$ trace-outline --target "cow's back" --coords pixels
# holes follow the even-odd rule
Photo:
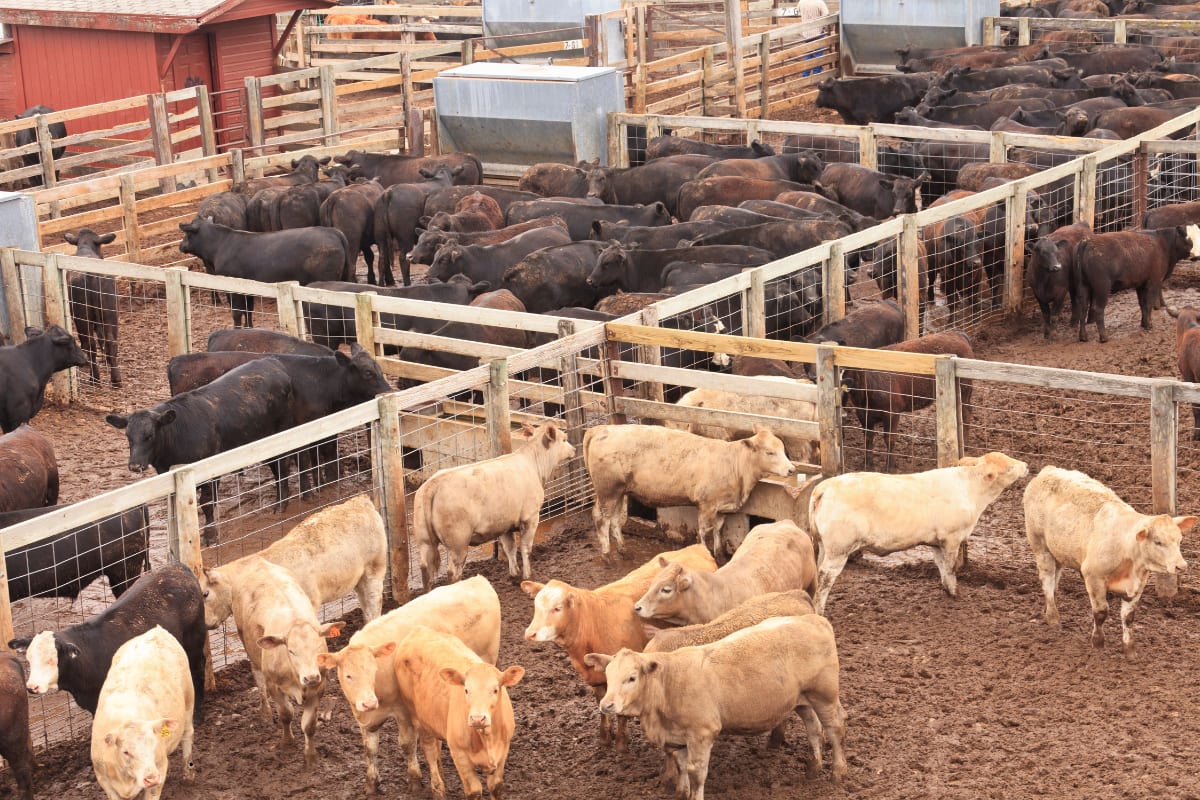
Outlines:
[[[369,623],[353,635],[348,644],[372,647],[398,641],[416,625],[424,625],[438,631],[454,635],[485,661],[494,665],[498,658],[500,634],[500,607],[498,595],[484,576],[475,576],[453,584],[438,587],[423,595]]]
[[[645,648],[646,653],[672,651],[683,647],[703,645],[718,641],[734,632],[774,617],[799,616],[816,613],[809,593],[802,589],[794,589],[786,591],[771,592],[754,596],[709,622],[662,630],[655,634]]]
[[[1024,495],[1024,510],[1027,534],[1032,544],[1036,536],[1060,563],[1078,570],[1086,554],[1090,539],[1097,533],[1095,522],[1101,511],[1113,504],[1127,508],[1126,504],[1110,489],[1100,482],[1081,472],[1046,466],[1027,485]]]

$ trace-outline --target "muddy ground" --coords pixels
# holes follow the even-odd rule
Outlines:
[[[764,737],[723,737],[714,749],[707,788],[710,796],[743,800],[809,798],[1199,798],[1200,690],[1191,673],[1200,642],[1196,577],[1185,577],[1181,593],[1170,601],[1147,592],[1136,624],[1137,651],[1125,657],[1118,647],[1097,651],[1089,645],[1090,612],[1079,575],[1066,572],[1058,595],[1064,629],[1052,630],[1041,621],[1041,590],[1021,529],[1020,482],[980,522],[956,601],[942,595],[932,563],[924,558],[866,559],[847,568],[834,587],[828,611],[838,637],[843,703],[848,713],[849,776],[841,787],[832,783],[827,770],[814,777],[803,774],[803,727],[793,720],[783,750],[767,751]],[[655,782],[662,757],[634,730],[631,752],[618,756],[599,748],[595,736],[599,713],[558,647],[524,642],[532,605],[494,561],[478,561],[467,569],[484,573],[500,593],[504,621],[500,663],[525,665],[527,677],[511,692],[518,722],[506,781],[509,798],[667,798]],[[319,766],[305,771],[299,752],[275,749],[276,732],[257,721],[257,698],[245,661],[220,671],[196,735],[197,782],[183,784],[176,754],[163,796],[167,800],[359,798],[364,776],[360,735],[334,680],[323,706],[332,716],[318,731]],[[1117,487],[1141,507],[1148,501],[1146,406],[1001,385],[977,387],[967,451],[1001,449],[1027,459],[1033,472],[1048,462],[1085,469]],[[1173,322],[1158,311],[1152,332],[1140,331],[1132,296],[1125,293],[1109,307],[1111,343],[1080,343],[1061,325],[1055,342],[1043,342],[1035,307],[1014,323],[994,327],[974,337],[980,358],[1143,376],[1175,376]],[[140,405],[127,397],[98,395],[90,406],[46,407],[35,423],[53,438],[63,471],[63,501],[80,500],[136,479],[127,469],[124,436],[104,423],[105,410]],[[533,554],[536,579],[557,577],[588,588],[608,582],[666,547],[660,540],[631,539],[629,559],[610,568],[597,558],[587,514],[561,521]],[[78,800],[100,797],[87,754],[87,715],[77,711],[76,737],[37,752],[36,796]],[[163,343],[142,306],[132,302],[121,323],[143,343],[131,365],[146,376],[161,375]],[[428,781],[409,787],[390,727],[380,750],[384,797],[427,797]],[[1181,409],[1180,513],[1200,509],[1196,472],[1200,459],[1189,443],[1192,416]],[[901,444],[897,472],[932,466],[932,448],[919,432],[933,426],[927,414],[901,426],[915,438]],[[1169,302],[1200,305],[1200,267],[1184,263],[1167,286]],[[847,430],[847,467],[862,468],[861,435]],[[462,795],[449,758],[442,757],[450,798]],[[0,799],[14,796],[6,770],[0,773]],[[1184,553],[1194,564],[1200,549],[1189,541]],[[1109,642],[1119,641],[1119,627],[1110,619]],[[214,309],[205,322],[224,323]],[[349,634],[361,621],[354,611]]]

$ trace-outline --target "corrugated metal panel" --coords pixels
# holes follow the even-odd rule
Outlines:
[[[19,52],[22,87],[25,105],[44,104],[56,109],[65,109],[159,91],[154,34],[21,26],[19,30]],[[79,127],[105,128],[146,117],[142,114],[108,114],[84,121]]]

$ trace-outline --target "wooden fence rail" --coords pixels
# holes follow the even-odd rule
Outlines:
[[[1182,36],[1193,35],[1200,30],[1200,20],[1165,20],[1126,18],[1122,17],[1091,19],[1059,19],[1015,17],[985,17],[983,21],[983,45],[1014,44],[1009,39],[1014,36],[1018,45],[1026,45],[1037,41],[1033,34],[1060,30],[1088,31],[1096,34],[1101,42],[1120,44],[1139,42],[1146,42],[1156,36]],[[1200,47],[1196,47],[1194,54],[1200,58]]]

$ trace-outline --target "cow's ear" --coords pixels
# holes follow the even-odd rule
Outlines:
[[[296,159],[292,159],[291,162],[291,167],[294,169],[298,168],[300,162]]]
[[[111,731],[104,735],[104,741],[107,746],[114,747],[118,745],[120,741],[119,736],[115,732]]]
[[[534,597],[544,588],[544,584],[532,581],[526,580],[521,582],[520,587],[529,597]]]
[[[660,568],[664,568],[668,566],[670,562],[669,563],[664,556],[660,555],[657,560]]]
[[[109,244],[116,240],[116,233],[108,233],[97,238],[97,242],[102,245]]]
[[[544,429],[542,436],[542,443],[543,447],[548,449],[556,440],[557,429],[552,425],[547,424]]]
[[[444,668],[439,671],[439,677],[446,683],[457,686],[465,686],[465,676],[455,668]]]
[[[420,168],[418,171],[421,176],[427,179],[432,179],[434,176],[433,172],[427,168]]]
[[[377,659],[389,656],[393,654],[397,646],[396,642],[389,642],[372,649],[372,655]]]
[[[464,170],[464,165],[460,165],[452,169],[449,173],[453,176],[457,176],[461,174]]]
[[[318,160],[318,164],[325,165],[331,162],[331,156],[327,156]]]
[[[593,669],[603,671],[613,659],[611,655],[596,653],[589,653],[584,656],[584,663]]]
[[[517,685],[521,681],[525,674],[524,667],[518,665],[513,665],[504,670],[501,674],[499,681],[501,685],[510,688]]]
[[[661,663],[657,659],[651,658],[644,661],[642,669],[645,674],[651,674],[657,671]]]
[[[665,205],[662,201],[656,201],[654,204],[655,213],[659,215],[669,213]]]
[[[350,357],[340,350],[335,350],[334,355],[335,359],[340,366],[347,366],[352,363]]]
[[[676,582],[676,588],[681,591],[685,591],[689,589],[692,584],[692,577],[682,572],[682,567],[680,570],[680,574]]]
[[[57,642],[58,644],[59,654],[60,658],[64,656],[70,659],[77,659],[80,655],[80,650],[78,646],[73,643],[68,642],[66,643]]]
[[[756,436],[765,435],[769,433],[768,429],[762,425],[756,423],[753,427],[754,432]]]
[[[68,243],[72,245],[78,245],[78,240],[75,234],[70,232],[64,233],[64,240]]]
[[[1136,540],[1139,542],[1144,542],[1148,536],[1148,530],[1144,523],[1143,526],[1138,529],[1136,535]]]
[[[10,650],[23,651],[27,649],[31,641],[29,638],[17,638],[9,641],[7,645]]]
[[[169,409],[160,414],[155,422],[159,426],[168,425],[175,421],[177,415],[175,409]]]
[[[319,668],[328,670],[329,669],[335,669],[338,665],[337,659],[335,655],[330,653],[318,653],[316,659]]]
[[[107,423],[113,427],[119,429],[126,429],[128,422],[128,417],[114,413],[110,413],[105,418]]]
[[[419,218],[418,223],[419,227],[427,228],[432,218],[431,216],[423,216]]]
[[[319,634],[324,638],[328,638],[340,636],[346,623],[340,620],[326,624],[318,629]]]
[[[1197,516],[1184,516],[1172,518],[1174,522],[1179,529],[1181,533],[1186,533],[1194,527],[1197,521]]]

